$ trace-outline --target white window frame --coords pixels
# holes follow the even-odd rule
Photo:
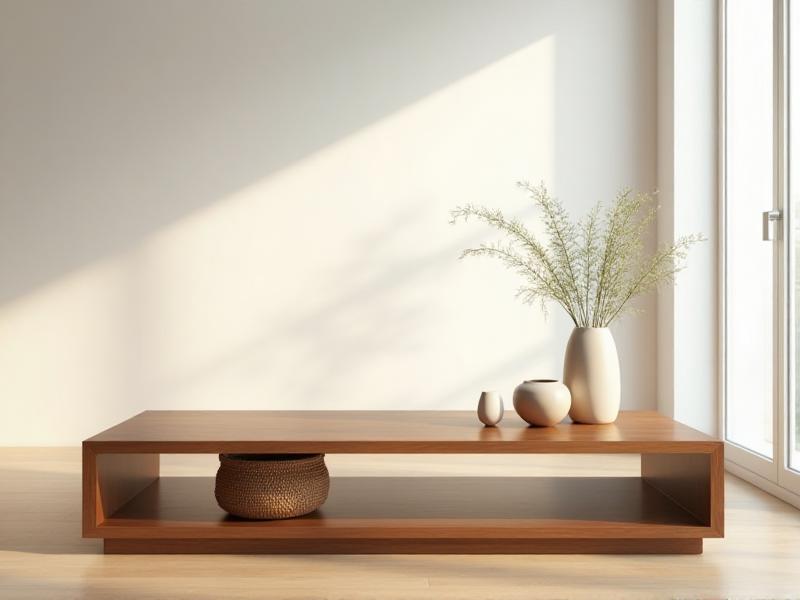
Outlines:
[[[773,459],[769,459],[728,440],[726,428],[726,367],[727,363],[726,328],[726,273],[727,269],[726,236],[726,80],[726,0],[720,0],[719,5],[719,32],[718,37],[719,75],[719,224],[719,321],[720,374],[719,429],[725,442],[725,462],[727,470],[800,508],[800,474],[789,470],[789,401],[794,398],[795,388],[793,328],[794,314],[790,293],[794,282],[792,251],[793,243],[787,201],[790,182],[788,170],[788,73],[786,61],[788,57],[788,20],[789,0],[774,0],[774,58],[773,73],[775,106],[773,132],[774,136],[774,207],[783,213],[784,217],[779,223],[777,240],[773,242],[773,261],[775,288],[773,322],[775,344],[773,351],[774,376],[773,395]]]

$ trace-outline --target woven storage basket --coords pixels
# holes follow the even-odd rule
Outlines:
[[[324,503],[328,495],[330,478],[322,454],[309,455],[229,454],[219,454],[220,466],[216,477],[215,496],[220,507],[232,515],[250,519],[281,519],[299,516],[312,512]]]

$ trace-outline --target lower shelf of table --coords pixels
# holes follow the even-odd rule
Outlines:
[[[368,477],[332,478],[329,498],[321,509],[303,517],[276,521],[250,521],[230,517],[216,505],[213,477],[165,477],[151,484],[97,527],[98,537],[106,538],[108,552],[180,551],[185,552],[400,552],[505,552],[603,552],[664,552],[687,553],[702,551],[702,537],[716,537],[709,527],[639,477],[546,477],[524,478],[428,477]]]

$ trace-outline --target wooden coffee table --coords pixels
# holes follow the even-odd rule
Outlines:
[[[702,553],[703,537],[723,537],[723,444],[719,441],[653,412],[623,412],[615,423],[606,425],[562,424],[552,428],[530,428],[511,412],[497,428],[483,428],[473,412],[435,411],[146,411],[83,442],[83,536],[104,539],[105,553],[648,553]],[[641,477],[333,477],[328,501],[318,511],[303,517],[278,521],[248,521],[230,517],[215,504],[213,477],[159,477],[160,453],[421,453],[552,453],[563,454],[626,453],[641,454]]]

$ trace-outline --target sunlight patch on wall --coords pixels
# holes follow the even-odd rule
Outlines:
[[[181,222],[148,240],[139,253],[149,279],[142,287],[153,292],[145,321],[151,324],[153,386],[163,394],[161,401],[181,406],[218,405],[220,397],[236,405],[313,408],[467,407],[485,385],[509,389],[508,374],[540,360],[545,371],[557,370],[561,352],[534,352],[534,345],[547,338],[550,328],[538,314],[512,300],[517,281],[494,264],[456,262],[461,247],[492,235],[482,228],[449,226],[448,209],[460,202],[485,202],[516,212],[528,206],[513,182],[527,175],[547,179],[552,171],[552,39],[546,38],[412,105]]]
[[[481,389],[501,389],[510,407],[512,388],[525,377],[558,376],[568,327],[557,314],[547,323],[539,312],[514,300],[517,279],[495,263],[456,261],[461,248],[494,238],[483,226],[449,226],[449,208],[464,202],[483,203],[530,216],[524,195],[513,185],[519,178],[552,179],[554,171],[554,39],[549,36],[164,229],[128,252],[89,266],[0,308],[0,394],[14,398],[29,412],[28,425],[19,429],[20,418],[2,418],[2,443],[59,438],[60,431],[91,431],[145,408],[402,408],[473,408]]]

